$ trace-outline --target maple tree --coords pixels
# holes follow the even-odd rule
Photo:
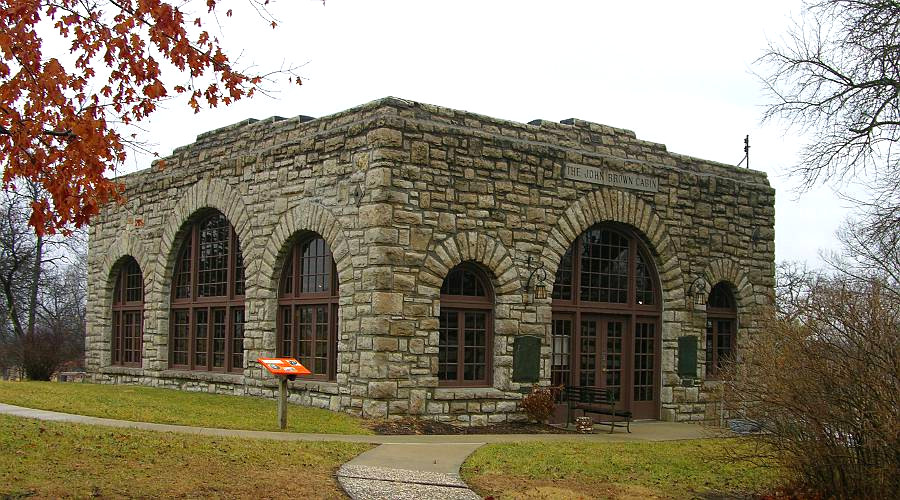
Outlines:
[[[239,70],[225,52],[219,40],[205,29],[208,20],[218,22],[224,0],[204,0],[197,15],[188,12],[191,1],[174,4],[163,0],[0,0],[0,162],[3,166],[3,189],[16,190],[16,181],[38,182],[47,194],[32,203],[29,223],[39,235],[84,226],[106,201],[121,200],[123,185],[106,176],[125,160],[128,147],[141,147],[135,135],[126,131],[148,117],[162,100],[182,94],[196,113],[204,106],[226,105],[254,94],[266,77],[281,75],[300,85],[300,79],[290,67],[265,75]],[[273,28],[278,24],[265,9],[270,0],[247,0]],[[68,53],[47,54],[51,39],[66,42]],[[163,78],[180,75],[178,83]]]

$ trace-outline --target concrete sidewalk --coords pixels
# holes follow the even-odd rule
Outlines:
[[[398,499],[471,500],[481,498],[470,490],[460,477],[459,468],[467,456],[486,443],[547,441],[552,442],[580,441],[591,442],[661,441],[705,438],[726,435],[720,430],[711,429],[695,424],[648,421],[632,422],[632,434],[620,429],[611,434],[604,431],[588,435],[576,434],[544,434],[400,435],[396,436],[368,435],[314,434],[210,428],[120,420],[33,409],[0,403],[0,413],[25,418],[112,427],[216,436],[287,441],[333,441],[370,443],[380,445],[356,457],[338,470],[337,480],[352,499]]]
[[[33,409],[0,403],[0,414],[4,414],[40,420],[56,421],[113,427],[216,436],[225,436],[286,441],[327,441],[358,442],[378,444],[429,443],[466,443],[473,444],[515,442],[548,441],[626,442],[633,441],[661,441],[706,438],[720,436],[722,432],[696,424],[650,421],[632,422],[632,434],[617,429],[612,435],[603,430],[590,435],[570,434],[485,434],[455,435],[358,435],[299,433],[211,428],[129,421]]]

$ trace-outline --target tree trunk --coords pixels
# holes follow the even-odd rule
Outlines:
[[[29,285],[27,311],[28,316],[25,337],[23,357],[23,366],[26,378],[33,380],[49,380],[49,376],[41,365],[43,365],[36,351],[40,350],[36,344],[37,340],[35,334],[37,309],[38,305],[38,293],[43,261],[43,250],[44,236],[39,231],[36,237],[34,259],[32,263],[31,278]],[[39,192],[36,186],[32,185],[31,193],[33,201],[37,200]]]

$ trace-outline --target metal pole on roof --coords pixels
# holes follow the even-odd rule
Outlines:
[[[744,141],[744,147],[745,157],[736,165],[739,167],[746,161],[746,168],[750,169],[749,164],[749,151],[750,147],[749,142],[749,135],[746,135]]]
[[[750,169],[749,162],[749,151],[750,147],[749,142],[749,134],[745,136],[744,143],[745,144],[744,148],[746,163],[746,168]]]

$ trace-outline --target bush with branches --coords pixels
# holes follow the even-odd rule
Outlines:
[[[540,423],[545,422],[552,416],[555,406],[553,392],[551,388],[534,385],[530,393],[523,397],[522,406],[530,418]]]
[[[727,368],[722,395],[726,407],[739,409],[741,416],[760,425],[763,432],[754,437],[765,444],[758,449],[775,454],[797,478],[797,488],[830,497],[891,498],[900,490],[900,322],[900,303],[895,292],[882,280],[874,276],[863,280],[842,274],[830,275],[805,272],[794,279],[805,281],[790,307],[791,314],[774,315],[767,328],[750,339],[743,353],[743,362]]]

